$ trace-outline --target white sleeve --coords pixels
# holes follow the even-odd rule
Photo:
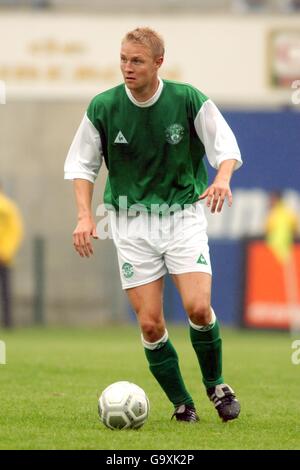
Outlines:
[[[235,169],[239,168],[242,164],[241,154],[235,137],[230,127],[214,103],[210,100],[207,100],[202,106],[194,121],[194,125],[198,136],[203,143],[208,160],[212,167],[218,169],[220,165],[224,160],[235,159],[236,161]]]
[[[102,146],[100,136],[98,131],[89,119],[86,114],[85,114],[72,142],[64,166],[64,179],[86,179],[94,184],[98,174],[103,160]]]

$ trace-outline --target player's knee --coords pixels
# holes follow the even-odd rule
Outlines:
[[[203,302],[199,303],[196,303],[188,307],[188,314],[190,319],[194,324],[198,325],[205,326],[209,324],[211,320],[211,312],[210,303]]]
[[[160,321],[156,321],[152,319],[148,319],[141,321],[140,324],[143,336],[146,341],[153,342],[157,341],[163,336],[165,332],[165,328],[164,324]]]

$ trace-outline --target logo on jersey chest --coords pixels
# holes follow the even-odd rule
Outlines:
[[[184,134],[184,128],[181,124],[175,123],[169,126],[168,126],[165,132],[167,142],[173,145],[175,145],[179,143],[182,139]]]
[[[122,130],[120,130],[117,135],[114,141],[114,143],[124,144],[128,144],[128,142],[121,131]]]

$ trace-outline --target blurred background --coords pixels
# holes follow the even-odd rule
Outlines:
[[[95,255],[89,259],[82,259],[73,251],[72,234],[76,224],[75,202],[71,183],[63,180],[63,166],[68,149],[89,102],[94,95],[120,83],[119,60],[120,42],[126,32],[138,26],[149,26],[162,34],[166,44],[165,63],[161,71],[161,77],[191,83],[210,97],[219,107],[234,131],[241,149],[244,165],[234,176],[232,182],[234,205],[217,216],[208,214],[210,247],[214,274],[213,305],[222,323],[235,326],[291,328],[299,312],[300,258],[299,246],[293,239],[297,237],[300,209],[300,141],[300,2],[295,0],[184,0],[72,0],[0,0],[0,192],[12,201],[17,212],[15,254],[13,246],[8,262],[2,262],[2,324],[22,326],[34,324],[57,325],[99,325],[111,322],[131,322],[134,317],[120,286],[116,255],[112,240],[94,241]],[[168,321],[183,322],[185,317],[179,298],[171,282],[166,279],[165,313]],[[94,211],[101,201],[107,172],[103,165],[94,191]],[[270,195],[275,191],[280,193],[281,208],[267,225],[272,203]],[[5,292],[10,277],[12,296],[11,310],[7,321]],[[278,225],[288,230],[276,243],[269,239]]]

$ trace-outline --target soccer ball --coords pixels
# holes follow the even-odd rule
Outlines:
[[[98,401],[98,410],[101,421],[110,429],[136,429],[141,427],[147,419],[150,408],[149,401],[143,389],[132,383],[125,381],[119,381],[108,386],[102,393]]]

